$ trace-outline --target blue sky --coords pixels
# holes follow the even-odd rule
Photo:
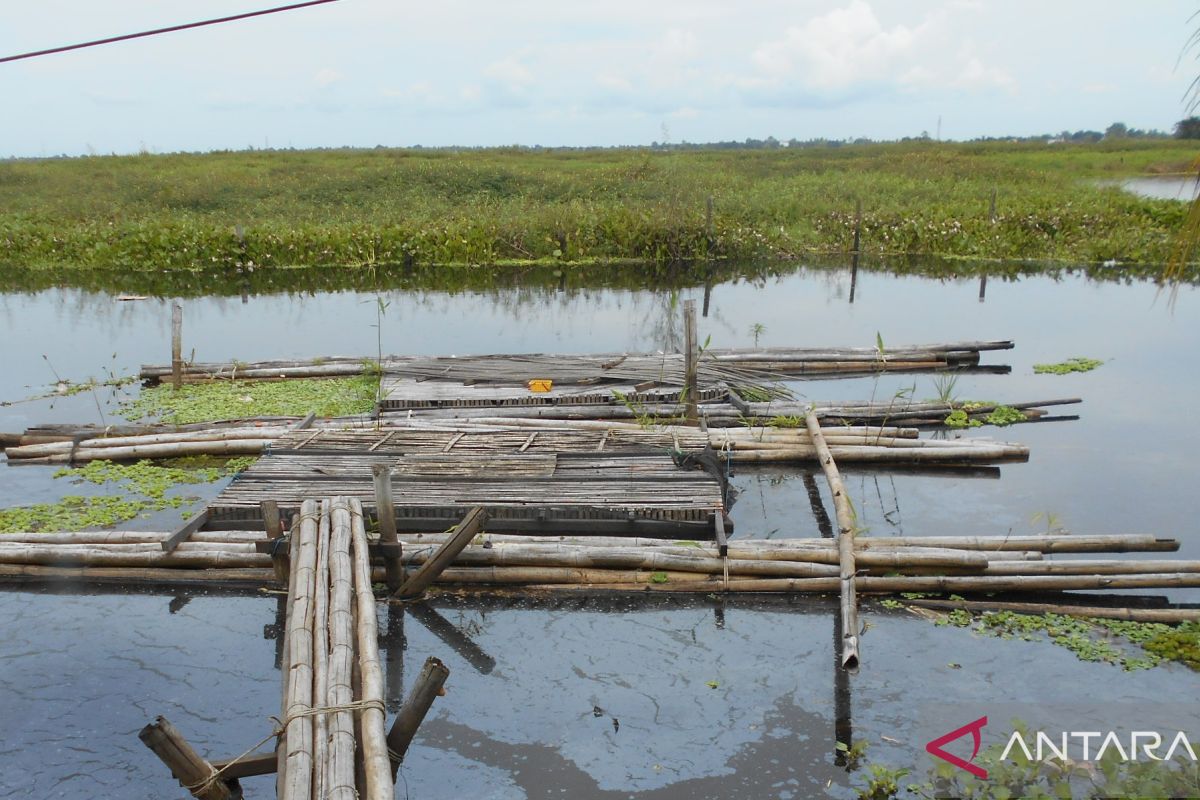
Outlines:
[[[460,145],[619,145],[756,138],[892,138],[936,132],[940,116],[943,139],[1099,128],[1120,120],[1132,127],[1168,129],[1184,115],[1184,95],[1200,64],[1182,49],[1194,26],[1194,5],[1170,0],[1130,3],[1065,0],[852,0],[824,1],[607,0],[603,2],[443,0],[437,4],[368,0],[341,0],[324,6],[20,62],[0,64],[5,123],[0,127],[0,157],[261,147]],[[283,0],[110,0],[39,0],[6,6],[0,26],[0,56],[282,4]]]

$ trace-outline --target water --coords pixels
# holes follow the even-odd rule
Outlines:
[[[1044,643],[984,639],[865,603],[862,671],[848,679],[833,670],[833,603],[804,597],[768,601],[638,598],[596,602],[569,598],[538,601],[439,599],[430,611],[393,618],[385,645],[394,695],[431,654],[452,668],[447,696],[438,700],[404,766],[398,796],[428,798],[655,797],[774,797],[851,796],[849,776],[833,763],[835,729],[870,742],[869,758],[926,770],[931,764],[915,734],[921,707],[937,702],[985,712],[989,703],[1151,701],[1196,693],[1196,674],[1175,665],[1129,675]],[[989,281],[981,303],[979,281],[860,274],[853,306],[844,272],[802,271],[782,277],[714,285],[699,336],[717,346],[753,345],[752,324],[761,323],[760,345],[874,345],[877,332],[887,345],[1012,337],[1017,350],[984,355],[986,362],[1012,364],[1012,375],[961,376],[957,397],[1017,401],[1080,396],[1080,420],[978,432],[1031,445],[1031,462],[1003,466],[1000,479],[845,471],[861,517],[872,535],[1036,533],[1058,525],[1080,533],[1146,532],[1180,537],[1184,558],[1200,558],[1193,462],[1200,435],[1188,419],[1200,344],[1197,289],[1183,286],[1170,309],[1153,285],[1062,276]],[[9,723],[0,750],[0,797],[183,797],[135,733],[162,713],[212,757],[231,756],[263,737],[278,710],[279,678],[275,665],[277,598],[150,594],[56,594],[14,589],[0,593],[0,717]],[[376,353],[379,330],[384,352],[435,353],[650,350],[678,345],[677,299],[705,299],[703,286],[666,291],[503,289],[485,292],[382,291],[191,299],[185,303],[185,350],[204,360]],[[59,289],[0,296],[0,401],[36,394],[56,378],[126,374],[169,357],[169,304],[159,300],[119,302],[107,294]],[[801,468],[738,470],[732,479],[743,494],[732,512],[739,536],[817,535]],[[0,430],[43,422],[113,419],[107,394],[0,406]],[[885,399],[910,386],[918,399],[935,394],[930,377],[891,376],[795,385],[809,399]],[[0,504],[13,506],[77,491],[42,467],[0,467]],[[1031,365],[1073,356],[1105,359],[1092,374],[1035,376]],[[246,781],[249,796],[269,796],[272,778]],[[1196,602],[1198,592],[1180,592],[1172,600]],[[390,305],[377,319],[377,295]]]
[[[1190,202],[1200,193],[1200,186],[1197,182],[1196,176],[1167,176],[1163,177],[1149,177],[1139,178],[1122,181],[1117,184],[1127,191],[1145,197],[1156,199],[1176,200]]]

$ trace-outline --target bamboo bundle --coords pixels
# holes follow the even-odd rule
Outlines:
[[[251,544],[248,551],[233,550],[234,544],[187,548],[184,544],[169,554],[157,545],[42,545],[23,542],[0,542],[0,563],[51,566],[159,567],[190,568],[242,568],[271,567],[270,556],[255,553]]]
[[[964,409],[964,403],[951,401],[887,402],[852,401],[848,402],[821,402],[812,406],[787,401],[747,402],[732,394],[730,400],[743,414],[752,417],[803,416],[811,408],[825,425],[873,423],[912,426],[941,426],[951,412],[965,409],[972,418],[985,416],[995,410],[999,404],[983,404]],[[1047,407],[1077,404],[1083,402],[1079,397],[1036,401],[1006,403],[1002,405],[1026,412],[1028,419],[1043,416]]]
[[[72,450],[108,448],[115,448],[202,442],[273,439],[284,436],[290,429],[283,427],[241,427],[185,432],[159,433],[154,434],[85,439],[75,444],[69,441],[7,448],[4,453],[11,459],[15,459],[63,454],[69,454]]]
[[[970,576],[858,577],[857,588],[864,593],[889,594],[911,592],[966,593],[991,593],[1054,592],[1078,590],[1169,589],[1200,587],[1200,575],[1193,573],[1166,573],[1151,575],[1119,576],[1092,575],[1014,576]],[[841,578],[801,578],[797,579],[745,578],[723,582],[721,576],[713,575],[704,580],[676,581],[672,580],[641,582],[638,575],[625,582],[619,582],[614,574],[613,580],[566,585],[550,582],[526,585],[527,591],[559,590],[625,592],[653,591],[658,592],[711,593],[725,591],[732,593],[809,593],[827,594],[839,592]]]
[[[12,450],[25,451],[27,448],[9,448],[4,452],[11,460],[29,464],[50,464],[83,462],[95,460],[121,460],[175,458],[200,455],[219,456],[259,455],[277,439],[274,438],[244,439],[196,441],[111,447],[93,447],[70,449],[43,456],[12,455]],[[37,445],[32,447],[45,447],[50,445]]]
[[[293,567],[290,580],[286,653],[287,696],[284,702],[284,735],[278,784],[280,800],[356,800],[360,797],[378,800],[389,798],[394,794],[384,728],[383,680],[379,659],[372,581],[384,572],[369,565],[361,507],[341,496],[316,502],[308,499],[302,507],[299,527],[293,532]]]

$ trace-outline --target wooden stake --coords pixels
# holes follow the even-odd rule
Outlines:
[[[436,698],[444,693],[443,686],[449,674],[449,670],[438,658],[430,657],[426,662],[410,694],[388,733],[386,741],[392,758],[392,771],[394,777],[399,764],[403,759],[429,709]]]
[[[452,534],[426,562],[407,580],[396,590],[393,596],[402,599],[411,599],[420,596],[454,560],[486,523],[488,515],[481,507],[475,507],[470,510]]]
[[[696,425],[698,421],[697,397],[698,393],[697,372],[698,350],[695,301],[690,299],[684,301],[685,370],[686,416],[689,425]]]
[[[182,306],[178,303],[172,303],[172,344],[171,363],[172,385],[174,390],[180,389],[183,382],[182,339]]]
[[[374,482],[375,502],[380,534],[380,542],[387,544],[398,544],[396,525],[395,508],[392,494],[391,471],[387,465],[378,464],[372,467]],[[399,557],[394,558],[386,557],[385,562],[387,573],[387,584],[390,591],[395,592],[403,582],[404,574]]]
[[[806,422],[813,444],[818,452],[820,462],[833,496],[838,524],[838,535],[837,540],[840,560],[842,635],[842,668],[856,668],[858,664],[858,629],[854,541],[856,532],[855,517],[842,479],[825,440],[816,414],[810,410],[806,415]]]
[[[139,733],[139,739],[159,757],[170,769],[175,778],[195,797],[204,800],[232,800],[234,794],[224,780],[219,779],[208,782],[214,771],[213,766],[196,752],[177,729],[160,715],[154,723],[146,725]]]
[[[273,500],[265,500],[260,503],[260,508],[264,521],[267,535],[273,546],[271,556],[273,566],[277,580],[284,583],[288,578],[288,561],[287,554],[279,546],[279,541],[283,535],[282,522],[277,502]]]

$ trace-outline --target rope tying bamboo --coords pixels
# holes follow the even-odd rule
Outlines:
[[[309,708],[291,713],[282,721],[274,715],[268,718],[276,724],[271,733],[261,739],[241,754],[227,762],[221,769],[211,768],[210,774],[202,780],[192,784],[181,784],[192,794],[205,791],[218,781],[225,772],[255,752],[263,745],[272,739],[277,738],[284,733],[288,725],[296,719],[349,711],[359,711],[369,709],[376,709],[386,716],[386,705],[382,700],[364,700],[338,705]],[[393,755],[389,749],[389,758]]]

